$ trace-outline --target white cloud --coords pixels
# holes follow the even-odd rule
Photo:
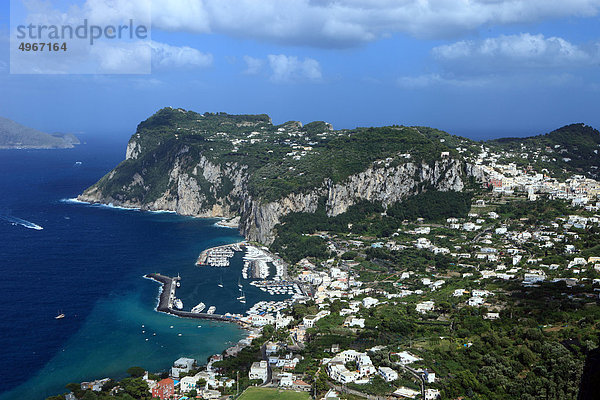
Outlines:
[[[464,78],[460,79],[455,77],[450,77],[434,73],[432,74],[426,74],[415,76],[407,76],[401,77],[397,80],[397,84],[401,87],[409,89],[418,89],[433,86],[469,87],[472,88],[483,87],[490,83],[490,80],[486,78]]]
[[[480,71],[501,71],[534,68],[576,68],[582,66],[588,66],[598,59],[598,48],[585,49],[569,42],[559,37],[551,37],[547,38],[540,34],[534,35],[527,33],[517,35],[502,36],[475,41],[460,41],[452,44],[435,47],[432,51],[434,58],[442,64],[445,68],[453,70]]]
[[[153,68],[165,69],[168,68],[200,68],[212,65],[213,59],[212,54],[200,52],[199,50],[186,46],[179,47],[153,41],[149,44],[152,50],[152,64]]]
[[[153,27],[161,30],[190,32],[203,34],[212,33],[247,39],[259,40],[286,44],[322,47],[352,47],[394,34],[406,34],[420,38],[448,39],[486,27],[551,20],[557,18],[582,17],[594,17],[600,13],[600,0],[344,0],[230,0],[87,0],[82,7],[58,14],[43,8],[45,3],[39,0],[29,0],[36,4],[32,9],[38,22],[54,21],[75,22],[73,16],[85,16],[98,25],[132,20],[146,24],[150,19],[150,9]]]
[[[139,71],[145,68],[150,72],[148,66],[152,66],[153,69],[169,69],[202,68],[211,66],[213,61],[213,56],[207,53],[203,53],[196,49],[186,46],[178,47],[155,41],[150,42],[118,43],[112,43],[100,42],[91,47],[91,55],[99,60],[99,73],[130,73],[127,71]]]
[[[448,38],[486,26],[526,23],[568,17],[594,17],[600,10],[600,0],[393,0],[286,0],[284,4],[279,0],[180,0],[176,2],[165,0],[153,0],[153,25],[160,29],[201,33],[214,33],[281,43],[328,47],[348,47],[375,40],[393,33],[402,33],[422,38]]]
[[[262,59],[249,56],[245,55],[243,59],[246,64],[246,68],[244,71],[245,74],[251,75],[255,75],[259,73],[262,69],[265,63]]]
[[[268,60],[272,73],[271,80],[275,82],[287,82],[301,80],[309,80],[316,81],[321,79],[322,75],[319,63],[315,59],[307,58],[301,61],[297,57],[280,54],[281,55],[268,55]]]
[[[397,84],[404,88],[415,89],[436,86],[456,86],[472,88],[492,86],[496,88],[511,87],[582,85],[582,78],[576,73],[596,67],[600,61],[600,44],[578,45],[559,37],[545,37],[540,34],[523,33],[518,35],[507,35],[479,40],[460,41],[432,48],[433,64],[429,66],[436,69],[440,72],[414,76],[404,76],[397,79]]]
[[[97,66],[95,73],[115,74],[142,73],[150,73],[151,52],[149,51],[148,44],[141,42],[111,44],[104,42],[99,42],[90,47],[88,58]]]

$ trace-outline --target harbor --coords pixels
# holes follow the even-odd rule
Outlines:
[[[243,259],[242,277],[245,279],[266,279],[273,275],[277,279],[287,279],[287,264],[280,258],[268,252],[266,248],[259,247],[245,242],[236,243],[209,248],[201,252],[196,262],[196,266],[206,266],[224,268],[229,267],[231,260],[236,252],[244,252]]]
[[[214,313],[204,312],[195,312],[180,310],[174,308],[176,289],[179,278],[177,277],[171,277],[157,273],[153,273],[143,276],[146,278],[162,284],[162,288],[156,309],[157,311],[173,315],[184,318],[188,318],[221,321],[234,322],[247,329],[248,324],[240,319],[241,316],[227,313],[223,315]]]
[[[235,252],[242,251],[242,247],[245,246],[243,242],[209,248],[201,252],[197,260],[196,265],[199,266],[226,267],[230,267],[230,259],[234,256]]]
[[[250,282],[250,285],[257,287],[262,291],[267,293],[271,295],[292,295],[303,296],[304,294],[298,284],[294,282],[283,281],[279,280],[266,280],[264,281],[254,281]]]

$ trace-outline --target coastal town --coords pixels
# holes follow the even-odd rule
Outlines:
[[[207,363],[185,357],[175,360],[169,371],[139,373],[137,377],[145,384],[148,398],[185,400],[189,399],[250,398],[252,391],[271,390],[288,399],[286,393],[299,393],[306,398],[332,399],[385,398],[419,399],[460,398],[460,386],[453,383],[460,368],[443,357],[467,358],[485,349],[496,327],[505,327],[523,320],[536,326],[537,335],[593,348],[592,333],[600,316],[597,305],[600,292],[600,251],[597,240],[600,229],[600,183],[576,174],[562,181],[543,172],[518,167],[513,163],[501,164],[501,155],[490,154],[483,146],[472,160],[484,177],[466,215],[431,221],[420,218],[405,221],[388,236],[321,231],[310,234],[326,242],[328,257],[306,257],[289,264],[261,244],[245,242],[204,250],[198,259],[198,266],[228,268],[235,252],[243,252],[242,276],[268,295],[287,295],[288,300],[250,303],[245,314],[188,313],[174,308],[178,278],[163,277],[163,296],[157,310],[181,316],[235,322],[248,331],[246,337],[224,351],[209,358]],[[80,384],[81,391],[119,393],[124,388],[109,378]],[[527,347],[517,349],[523,379],[538,356]],[[574,316],[559,312],[543,316],[535,309],[533,301],[572,311]],[[570,325],[573,321],[591,321],[585,334],[579,334]],[[72,391],[61,398],[78,399]]]

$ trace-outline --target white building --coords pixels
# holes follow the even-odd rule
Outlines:
[[[484,319],[493,320],[499,319],[500,318],[500,314],[497,312],[488,312],[484,317]]]
[[[539,273],[525,273],[523,283],[526,284],[533,284],[535,283],[544,281],[546,277],[543,274]]]
[[[303,323],[306,328],[312,328],[317,321],[326,316],[330,314],[330,311],[326,310],[324,310],[317,313],[319,314],[306,316],[303,319]]]
[[[344,384],[356,381],[358,378],[358,373],[354,371],[348,371],[346,367],[342,364],[330,364],[327,369],[330,378]]]
[[[287,373],[282,373],[278,374],[279,382],[279,386],[282,387],[292,387],[294,383],[295,379],[293,375],[294,374],[289,373],[285,372]]]
[[[179,378],[180,374],[187,373],[192,370],[196,360],[189,358],[182,357],[175,361],[171,370],[171,376],[174,378]]]
[[[435,383],[436,376],[434,371],[430,370],[425,370],[423,373],[425,380],[428,383]]]
[[[386,382],[390,382],[394,381],[398,379],[398,373],[394,370],[392,368],[386,367],[379,367],[379,372],[382,377]]]
[[[416,304],[416,311],[420,313],[424,314],[434,309],[434,302],[432,301],[427,301],[420,303]]]
[[[394,393],[393,391],[393,395],[397,397],[402,397],[412,399],[416,398],[416,396],[420,394],[420,392],[403,386],[398,388]]]
[[[467,304],[470,306],[475,307],[483,305],[485,301],[482,297],[478,297],[472,296],[474,297],[469,298]]]
[[[364,328],[365,326],[365,319],[363,318],[348,317],[345,322],[344,325],[350,327],[355,327]]]
[[[426,389],[425,392],[425,400],[434,400],[439,398],[440,396],[440,391],[437,389]]]
[[[363,307],[368,308],[369,308],[378,304],[380,302],[376,299],[371,297],[365,297],[362,301],[362,303]]]
[[[402,351],[404,352],[396,353],[396,354],[400,359],[400,363],[404,365],[407,365],[415,362],[421,360],[419,357],[415,356],[410,353],[406,351]]]
[[[249,379],[251,380],[255,380],[260,379],[263,383],[267,381],[268,375],[268,370],[267,361],[262,361],[253,363],[249,372]]]

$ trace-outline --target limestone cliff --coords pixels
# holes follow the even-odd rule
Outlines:
[[[140,125],[128,144],[125,161],[78,197],[83,201],[151,210],[171,210],[183,215],[203,217],[240,217],[240,231],[247,239],[267,244],[274,240],[275,227],[285,215],[295,212],[314,212],[320,200],[324,198],[328,215],[336,216],[361,200],[377,202],[387,206],[427,189],[462,191],[469,177],[481,175],[476,168],[465,163],[458,154],[449,151],[420,130],[402,127],[392,127],[379,130],[333,131],[331,125],[324,123],[299,124],[295,121],[274,127],[267,116],[232,116],[221,114],[198,114],[180,110],[167,109],[161,111]]]

